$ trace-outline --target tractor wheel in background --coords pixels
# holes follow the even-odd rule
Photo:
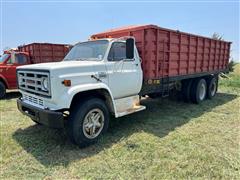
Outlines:
[[[6,88],[3,82],[0,81],[0,99],[3,99],[5,97],[6,93]]]

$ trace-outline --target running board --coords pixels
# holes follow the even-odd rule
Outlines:
[[[130,114],[141,111],[146,109],[146,107],[141,105],[140,106],[136,106],[130,109],[128,109],[125,111],[121,112],[117,112],[116,117],[120,117]]]
[[[139,96],[137,95],[133,96],[132,96],[115,100],[116,110],[115,115],[116,119],[117,117],[121,117],[126,115],[141,111],[146,109],[146,107],[141,105],[140,104]]]

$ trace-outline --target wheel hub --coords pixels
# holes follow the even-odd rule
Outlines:
[[[199,98],[200,100],[204,100],[206,93],[206,86],[203,84],[201,84],[199,92]]]
[[[97,109],[92,109],[92,110],[88,112],[84,119],[83,126],[83,132],[86,137],[90,139],[92,139],[98,136],[101,132],[103,128],[104,124],[104,115],[102,111],[100,109],[96,108]]]

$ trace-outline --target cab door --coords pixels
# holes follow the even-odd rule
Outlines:
[[[109,52],[107,66],[107,70],[109,85],[109,86],[115,99],[136,95],[140,92],[142,84],[142,73],[141,66],[139,60],[139,58],[136,58],[136,53],[135,54],[135,58],[131,59],[126,59],[126,43],[124,42],[113,42]],[[136,48],[135,51],[136,52]]]
[[[10,87],[10,89],[18,88],[17,87],[17,83],[16,68],[19,66],[28,64],[27,63],[27,58],[25,54],[17,53],[12,53],[10,58],[8,60],[6,66],[5,72],[7,76],[8,83]]]

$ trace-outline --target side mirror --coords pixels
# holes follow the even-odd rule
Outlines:
[[[134,57],[134,39],[132,38],[128,38],[126,41],[126,58],[129,59],[133,59]]]

